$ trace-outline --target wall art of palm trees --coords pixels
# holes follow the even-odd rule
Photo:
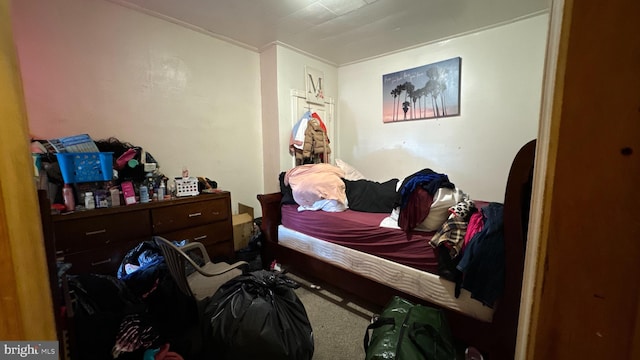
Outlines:
[[[460,115],[460,97],[461,57],[446,60],[414,68],[383,75],[383,123],[411,120],[438,118]]]

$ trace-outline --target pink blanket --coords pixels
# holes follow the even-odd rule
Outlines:
[[[342,179],[345,175],[343,170],[331,164],[320,163],[318,164],[309,164],[297,166],[286,172],[284,180],[285,185],[287,184],[291,186],[293,198],[300,206],[310,207],[317,201],[326,199],[329,200],[335,200],[346,206],[347,202],[345,189],[345,185]]]

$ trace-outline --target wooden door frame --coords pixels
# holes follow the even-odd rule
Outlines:
[[[516,359],[611,358],[629,359],[640,358],[640,262],[636,261],[640,257],[639,192],[640,174],[638,155],[640,149],[640,62],[640,26],[635,15],[640,14],[640,4],[635,0],[615,0],[607,2],[591,2],[568,0],[555,0],[552,5],[543,97],[532,206]]]
[[[0,201],[0,315],[0,340],[32,340],[49,341],[56,340],[55,324],[52,312],[52,305],[37,196],[34,180],[33,162],[30,153],[29,136],[18,64],[12,36],[9,0],[0,0],[0,120]]]
[[[543,225],[548,223],[547,211],[543,211],[544,206],[545,192],[551,190],[553,186],[552,181],[548,183],[547,178],[553,179],[553,167],[548,164],[555,164],[555,150],[550,147],[557,142],[557,130],[552,130],[554,124],[557,128],[557,123],[552,124],[554,109],[554,94],[556,85],[560,86],[561,78],[557,80],[558,72],[558,65],[565,1],[561,0],[553,0],[550,13],[543,83],[540,120],[538,132],[535,163],[528,237],[524,269],[517,342],[515,359],[526,359],[530,333],[533,333],[537,322],[534,318],[534,299],[539,299],[539,285],[543,280],[542,274],[538,274],[539,259],[544,258],[544,248],[542,238]]]

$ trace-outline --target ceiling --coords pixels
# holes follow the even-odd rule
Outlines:
[[[548,11],[552,0],[322,0],[108,0],[113,2],[210,33],[218,37],[260,52],[270,45],[277,42],[294,48],[338,66],[484,29]]]

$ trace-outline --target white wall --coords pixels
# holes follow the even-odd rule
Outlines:
[[[193,176],[205,176],[217,181],[220,188],[231,191],[234,212],[238,201],[258,208],[256,196],[263,188],[263,169],[260,83],[260,59],[258,53],[214,38],[208,35],[101,0],[21,0],[12,2],[12,18],[22,74],[30,131],[36,136],[50,138],[88,132],[94,139],[114,137],[143,147],[157,159],[164,175],[177,176],[186,164]]]
[[[280,171],[285,171],[291,169],[293,162],[293,158],[289,153],[288,149],[290,136],[293,126],[298,119],[298,115],[292,113],[291,89],[296,90],[305,91],[305,66],[310,66],[324,73],[324,81],[323,86],[325,90],[325,97],[330,98],[337,99],[339,82],[338,75],[338,71],[336,67],[314,58],[296,51],[284,46],[277,45],[277,82],[279,117],[278,121],[279,135],[279,142],[278,148],[273,148],[274,154],[265,154],[265,156],[279,156],[280,160]],[[265,191],[271,190],[276,191],[280,188],[271,189],[265,187]],[[335,141],[331,139],[333,145]]]
[[[339,151],[341,158],[360,170],[368,178],[381,181],[395,177],[400,178],[425,168],[447,174],[452,182],[476,199],[502,202],[510,163],[520,147],[537,136],[543,69],[549,16],[546,14],[476,33],[339,68],[338,111]],[[461,56],[461,116],[440,119],[418,120],[382,124],[382,75]]]
[[[277,67],[277,46],[273,45],[262,51],[260,55],[261,73],[262,85],[261,83],[262,99],[262,122],[263,156],[264,160],[263,167],[265,193],[278,192],[279,188],[278,176],[280,167],[280,144],[279,113]]]
[[[210,177],[232,193],[233,203],[241,202],[254,206],[259,214],[256,193],[278,191],[277,173],[289,169],[292,163],[288,150],[289,136],[297,115],[291,112],[291,89],[305,90],[304,67],[311,66],[324,71],[326,96],[336,99],[337,137],[331,141],[334,154],[351,163],[371,179],[378,180],[405,176],[426,167],[448,174],[452,181],[475,198],[502,201],[509,164],[518,148],[537,134],[542,75],[548,16],[543,15],[496,28],[338,68],[319,59],[278,43],[261,54],[103,0],[23,0],[13,2],[12,18],[23,80],[30,131],[36,136],[48,138],[87,132],[96,139],[113,136],[143,147],[152,153],[168,176],[177,176],[183,165],[189,166],[192,174]],[[437,120],[421,120],[382,124],[382,75],[435,62],[457,56],[462,58],[461,116]]]

